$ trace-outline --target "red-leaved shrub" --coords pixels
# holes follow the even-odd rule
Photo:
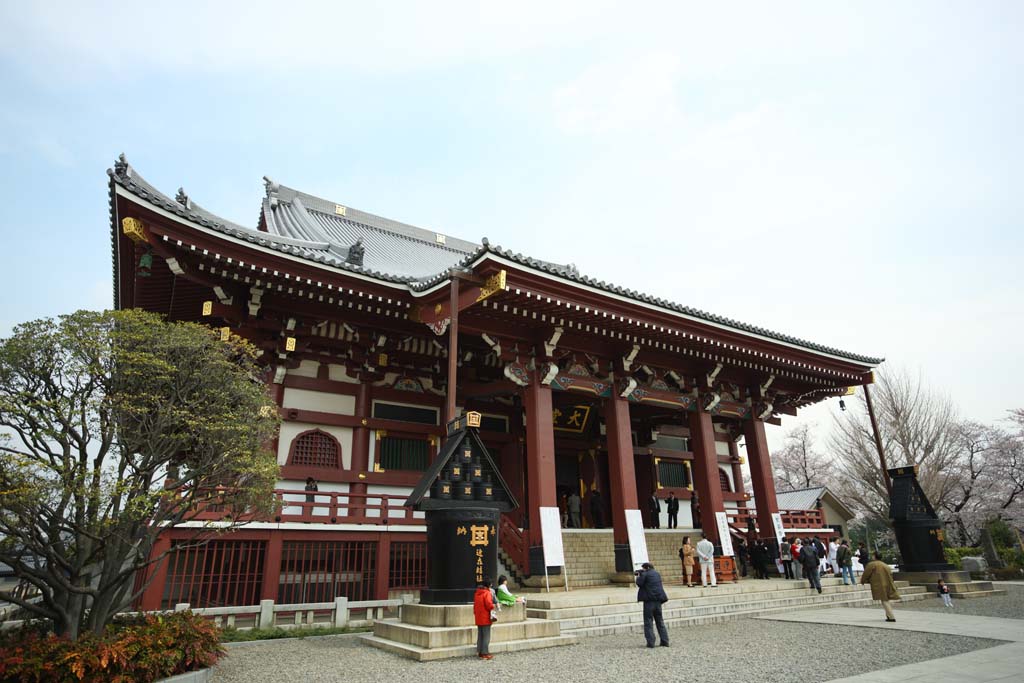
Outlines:
[[[110,626],[102,637],[87,633],[75,641],[41,633],[36,628],[5,632],[0,639],[0,680],[23,683],[62,683],[79,681],[85,683],[147,683],[178,674],[211,666],[225,654],[216,626],[191,612],[186,611],[163,615],[148,615],[130,624]]]

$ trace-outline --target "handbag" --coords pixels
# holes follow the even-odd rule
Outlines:
[[[490,619],[492,623],[497,621],[498,620],[497,611],[496,609],[492,609],[490,612]]]

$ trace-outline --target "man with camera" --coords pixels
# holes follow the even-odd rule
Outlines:
[[[638,601],[643,603],[644,625],[644,631],[647,647],[652,648],[656,647],[654,627],[656,623],[661,646],[668,647],[669,643],[667,628],[663,620],[662,605],[668,600],[661,577],[650,562],[641,564],[641,569],[635,572],[636,577],[635,581],[638,588]]]

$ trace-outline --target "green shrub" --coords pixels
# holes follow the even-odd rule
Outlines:
[[[127,624],[111,625],[101,637],[88,633],[74,641],[32,628],[5,632],[0,637],[0,680],[23,683],[149,683],[158,679],[211,666],[226,653],[219,641],[219,630],[212,623],[187,611],[164,615],[150,615]]]
[[[1010,567],[991,570],[991,573],[996,580],[1016,580],[1024,577],[1024,571],[1018,566]]]
[[[1021,551],[1014,548],[1002,548],[998,550],[1000,558],[1006,567],[1011,567],[1015,566],[1019,567],[1024,566],[1024,552]]]
[[[370,631],[370,628],[330,627],[316,627],[285,629],[276,626],[275,628],[261,629],[237,630],[233,628],[226,628],[222,630],[220,636],[222,642],[242,642],[258,640],[267,640],[289,638],[300,638]]]
[[[1010,526],[1004,520],[996,518],[989,521],[986,525],[994,543],[997,548],[1008,548],[1013,546],[1016,542],[1015,534]]]
[[[980,548],[974,547],[946,547],[944,550],[947,562],[953,564],[957,569],[961,569],[961,559],[966,556],[981,556],[982,552]]]

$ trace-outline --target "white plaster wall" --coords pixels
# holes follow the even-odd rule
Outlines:
[[[287,370],[287,374],[296,376],[317,378],[319,367],[319,362],[311,360],[302,360],[298,368],[294,368]]]
[[[319,429],[335,437],[341,446],[342,464],[347,470],[351,465],[352,437],[352,428],[292,422],[283,422],[280,428],[278,448],[278,464],[285,466],[292,441],[299,434],[314,429]]]
[[[371,484],[367,486],[367,494],[383,494],[395,496],[407,497],[413,488],[408,487],[377,485]],[[411,511],[401,505],[402,501],[392,500],[390,509],[388,514],[389,518],[404,518],[411,513],[414,519],[423,519],[426,515],[421,511]],[[379,516],[379,510],[368,510],[368,516],[373,517]],[[379,504],[381,499],[368,498],[368,503],[373,504]]]
[[[732,468],[728,466],[719,466],[719,470],[725,473],[730,483],[730,487],[732,492],[736,492],[735,482],[732,475]]]
[[[324,507],[314,507],[312,515],[327,517],[330,511],[328,506],[329,498],[325,496],[321,498],[319,494],[336,492],[341,493],[348,492],[350,486],[346,483],[323,482],[317,481],[318,489],[314,503],[324,502]],[[307,494],[304,492],[305,480],[278,480],[277,488],[299,492],[284,494],[284,501],[304,502]],[[283,509],[282,514],[301,514],[302,510],[301,506],[290,506],[286,505]],[[339,515],[348,514],[343,507],[339,511]],[[348,503],[347,499],[340,499],[338,503]]]
[[[715,440],[715,446],[716,454],[720,456],[730,456],[729,446],[730,445],[726,442],[719,441]]]
[[[355,413],[355,396],[292,388],[285,388],[282,404],[284,408],[291,408],[331,413],[350,416]]]
[[[345,366],[334,364],[330,364],[328,368],[329,373],[328,374],[330,380],[358,384],[359,380],[355,378],[351,377],[347,374]]]

